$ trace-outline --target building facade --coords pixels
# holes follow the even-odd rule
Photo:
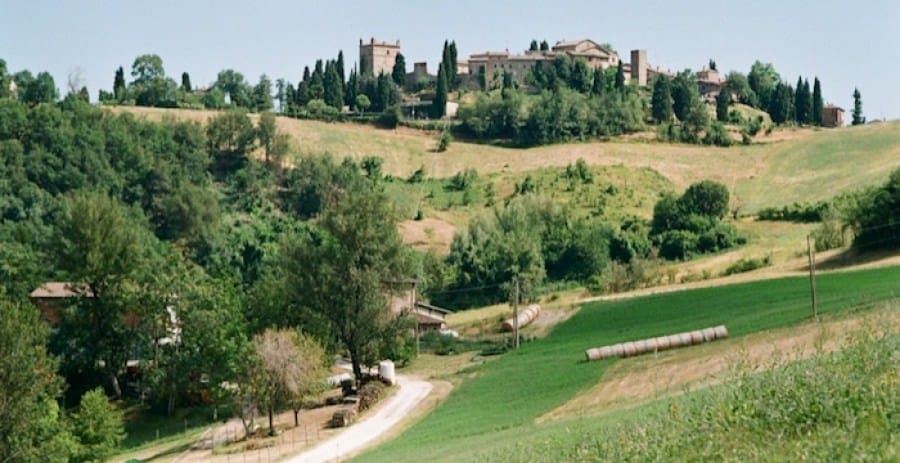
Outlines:
[[[392,44],[384,41],[377,41],[371,37],[369,42],[365,42],[360,38],[359,53],[360,73],[377,76],[383,73],[390,74],[396,61],[396,57],[400,52],[401,49],[399,40]]]

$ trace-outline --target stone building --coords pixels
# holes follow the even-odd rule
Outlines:
[[[696,73],[697,81],[700,95],[702,99],[708,103],[713,103],[718,95],[719,95],[725,83],[725,79],[721,75],[716,69],[709,69],[705,68]]]
[[[826,127],[840,127],[844,126],[844,109],[832,104],[828,104],[823,107],[823,112],[822,125]]]
[[[372,37],[368,43],[360,39],[359,50],[360,55],[359,60],[361,74],[369,74],[377,76],[382,73],[391,74],[395,63],[397,54],[399,54],[401,49],[399,40],[393,44],[382,41],[377,41]]]

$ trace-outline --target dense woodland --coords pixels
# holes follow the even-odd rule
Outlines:
[[[0,323],[0,461],[90,461],[107,457],[122,438],[121,416],[105,399],[143,396],[162,414],[203,400],[239,413],[257,408],[269,411],[296,406],[319,385],[326,361],[333,354],[349,354],[358,378],[363,366],[386,356],[402,362],[414,355],[408,320],[387,316],[387,295],[396,277],[417,278],[432,301],[456,308],[509,300],[514,280],[520,283],[527,299],[549,284],[585,284],[604,290],[653,259],[683,259],[743,243],[727,220],[729,193],[720,183],[699,182],[682,193],[662,196],[649,219],[614,220],[602,213],[578,215],[545,197],[525,178],[512,197],[499,199],[455,238],[447,257],[417,252],[400,242],[394,206],[385,193],[386,184],[405,181],[382,175],[378,158],[339,161],[327,155],[305,157],[284,168],[290,144],[275,128],[270,82],[249,87],[238,72],[223,70],[213,88],[199,96],[185,73],[180,86],[165,75],[160,58],[147,54],[135,60],[129,84],[118,69],[113,90],[100,99],[127,105],[228,107],[205,125],[173,120],[154,122],[108,111],[87,102],[87,89],[74,87],[62,99],[49,73],[9,72],[0,60],[0,303],[5,314]],[[615,74],[601,74],[588,86],[546,84],[525,114],[522,92],[508,81],[500,92],[482,94],[461,116],[464,129],[530,144],[623,133],[645,124],[646,98],[621,85]],[[318,99],[334,110],[350,96],[358,110],[383,111],[396,102],[397,83],[388,76],[350,76],[366,91],[334,97],[344,73],[342,56],[315,67],[302,91],[278,82],[276,97],[292,101],[296,112],[309,111]],[[895,245],[900,204],[900,172],[883,187],[869,191],[851,221],[861,242]],[[29,293],[46,281],[68,281],[77,295],[60,308],[59,320],[50,327],[28,300]],[[564,173],[572,189],[595,181],[582,160]],[[467,190],[475,171],[447,179],[448,189]],[[139,376],[129,374],[125,364],[134,358],[143,361]],[[295,371],[283,368],[285,355],[306,366]],[[494,113],[476,125],[479,111]],[[254,123],[246,111],[263,112]],[[9,93],[9,81],[17,82],[17,93]],[[895,211],[887,222],[881,210]]]

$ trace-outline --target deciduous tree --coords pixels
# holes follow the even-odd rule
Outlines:
[[[367,183],[352,191],[334,191],[320,221],[311,233],[293,237],[285,245],[286,290],[291,300],[304,309],[310,318],[323,321],[349,354],[357,381],[363,377],[363,366],[376,362],[386,340],[395,335],[388,332],[391,318],[386,289],[387,282],[410,274],[407,250],[400,239],[393,219],[394,213],[384,193]]]
[[[0,309],[4,313],[0,320],[0,461],[42,462],[46,461],[65,462],[73,450],[74,442],[62,422],[56,400],[62,391],[62,382],[56,374],[57,362],[46,350],[48,329],[39,318],[39,311],[31,305],[18,305],[0,299]]]

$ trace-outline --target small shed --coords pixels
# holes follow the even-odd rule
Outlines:
[[[844,109],[835,105],[829,104],[823,107],[822,125],[826,127],[840,127],[844,126]]]

